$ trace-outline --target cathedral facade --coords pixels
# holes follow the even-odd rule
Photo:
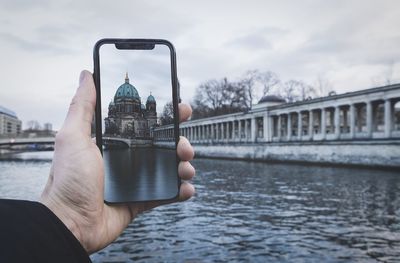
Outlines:
[[[125,81],[117,90],[113,99],[110,103],[108,109],[108,116],[104,119],[105,123],[105,134],[109,135],[118,136],[129,138],[152,138],[152,133],[151,131],[157,124],[156,99],[150,94],[147,99],[145,105],[141,103],[141,99],[137,90],[129,81],[128,74],[126,74]]]

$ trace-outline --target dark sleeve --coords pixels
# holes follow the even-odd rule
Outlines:
[[[49,262],[67,262],[72,263],[79,262],[91,262],[87,253],[80,243],[64,224],[58,218],[53,212],[41,203],[28,201],[14,200],[6,200],[0,199],[0,262],[38,262],[42,263]]]

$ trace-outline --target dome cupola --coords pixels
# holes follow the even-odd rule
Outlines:
[[[154,96],[150,94],[147,99],[147,103],[151,103],[149,102],[155,103],[156,102]]]
[[[114,99],[115,102],[119,100],[128,99],[136,100],[140,102],[140,98],[138,92],[134,86],[129,83],[129,80],[128,73],[126,73],[125,82],[125,83],[120,86],[117,90],[115,94]]]

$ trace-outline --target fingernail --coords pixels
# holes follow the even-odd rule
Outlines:
[[[80,86],[83,82],[86,76],[85,71],[82,71],[80,74],[79,81]]]

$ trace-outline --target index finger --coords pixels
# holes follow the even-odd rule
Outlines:
[[[189,119],[192,114],[192,109],[190,105],[189,104],[181,103],[179,105],[179,116],[180,122],[183,122]]]

